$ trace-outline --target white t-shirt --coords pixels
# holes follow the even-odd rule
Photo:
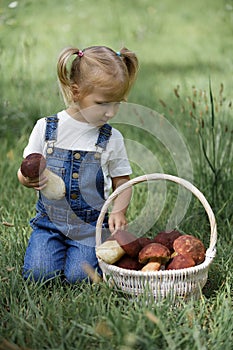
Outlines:
[[[99,133],[99,128],[90,124],[78,121],[74,119],[64,110],[57,114],[59,119],[57,133],[57,140],[55,144],[55,147],[71,150],[96,151],[96,147],[95,145],[97,141]],[[111,178],[121,176],[130,175],[132,172],[128,159],[122,135],[118,130],[112,128],[112,134],[107,145],[106,150],[103,151],[101,158],[101,164],[105,181],[105,197],[106,199],[112,186]],[[46,118],[42,118],[38,120],[31,133],[28,144],[24,150],[23,156],[25,157],[32,153],[42,153],[46,159],[46,154],[47,144],[45,140]]]

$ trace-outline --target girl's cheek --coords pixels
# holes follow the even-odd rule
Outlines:
[[[104,116],[105,112],[103,108],[96,108],[84,114],[84,118],[85,118],[87,122],[96,122]]]

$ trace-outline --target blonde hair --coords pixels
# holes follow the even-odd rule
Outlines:
[[[138,60],[135,54],[126,48],[123,48],[117,53],[111,49],[105,46],[91,46],[82,51],[77,48],[70,47],[63,50],[59,56],[57,66],[57,71],[60,88],[65,102],[68,106],[74,101],[73,90],[74,85],[78,86],[80,98],[85,96],[91,93],[95,87],[108,88],[108,94],[116,100],[126,100],[131,87],[136,78],[138,70]],[[70,59],[74,54],[75,56],[69,67]]]

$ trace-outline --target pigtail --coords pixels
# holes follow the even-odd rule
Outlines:
[[[136,79],[139,67],[139,63],[136,54],[124,47],[120,51],[120,56],[127,68],[129,76],[129,89],[133,84]]]
[[[60,89],[64,100],[66,104],[67,105],[68,105],[73,101],[72,84],[73,82],[71,81],[70,72],[67,68],[68,62],[72,55],[76,54],[77,55],[78,55],[80,51],[76,48],[71,47],[65,49],[60,53],[57,64],[57,74],[58,76]]]

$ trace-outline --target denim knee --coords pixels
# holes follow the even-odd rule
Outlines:
[[[99,271],[98,261],[95,252],[95,248],[88,246],[77,241],[73,241],[69,240],[69,247],[66,253],[66,260],[64,268],[64,275],[68,282],[73,283],[79,282],[87,279],[88,275],[85,268],[85,264],[89,265],[91,269]]]
[[[83,268],[77,267],[76,269],[72,271],[70,270],[64,272],[64,275],[67,282],[71,284],[75,284],[75,283],[83,281],[87,279],[88,277],[88,275],[81,269]]]
[[[64,275],[65,279],[68,283],[73,284],[84,281],[88,281],[89,277],[89,276],[83,268],[83,265],[76,267],[75,271],[70,271],[72,270],[65,271]],[[102,272],[99,266],[90,266],[101,276],[102,276]]]
[[[48,230],[37,229],[33,231],[31,237],[30,237],[28,246],[25,253],[23,271],[23,277],[26,279],[30,278],[31,280],[38,281],[47,280],[56,277],[61,274],[64,266],[65,248],[63,244],[60,240],[60,235],[53,233]]]
[[[42,282],[47,281],[54,278],[61,276],[61,271],[57,270],[59,271],[50,272],[52,271],[45,271],[45,270],[38,267],[32,267],[29,269],[23,267],[23,271],[22,273],[23,277],[25,280],[29,280],[35,282]]]

